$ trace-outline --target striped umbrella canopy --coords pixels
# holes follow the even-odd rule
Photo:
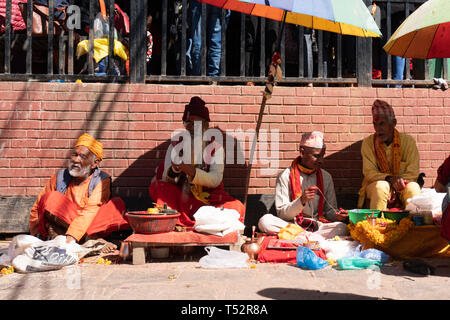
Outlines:
[[[352,35],[362,37],[380,37],[381,33],[367,7],[362,0],[262,0],[239,0],[241,2],[253,5],[246,8],[248,14],[270,18],[276,20],[282,21],[283,13],[286,10],[286,22],[311,28],[347,35]],[[235,0],[221,0],[223,7],[243,12],[239,8],[232,9],[237,6]]]
[[[428,59],[435,58],[450,58],[450,0],[429,0],[418,8],[401,24],[388,41],[383,48],[388,54],[410,58]]]

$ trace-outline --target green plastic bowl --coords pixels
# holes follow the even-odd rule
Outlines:
[[[369,209],[351,209],[353,210],[348,210],[349,219],[351,223],[356,224],[356,223],[367,219],[367,216],[371,217],[373,213],[373,217],[380,217],[381,210]]]
[[[387,219],[394,220],[398,223],[404,218],[407,217],[409,217],[409,211],[382,211],[385,218]]]

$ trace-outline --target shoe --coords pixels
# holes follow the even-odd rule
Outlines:
[[[413,273],[420,274],[426,276],[435,274],[435,268],[427,263],[421,260],[408,260],[403,263],[403,268],[408,271]]]

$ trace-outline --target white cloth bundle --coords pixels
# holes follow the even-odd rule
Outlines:
[[[242,231],[245,229],[245,225],[239,221],[240,213],[233,209],[224,209],[216,208],[212,206],[201,206],[194,215],[195,222],[194,229],[199,232],[207,233],[220,236],[224,236],[229,233],[235,231]]]

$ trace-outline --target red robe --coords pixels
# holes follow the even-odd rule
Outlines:
[[[233,209],[239,212],[240,216],[240,221],[244,223],[245,207],[242,202],[229,195],[224,189],[223,182],[222,182],[215,188],[207,188],[203,187],[203,191],[209,193],[208,204],[206,204],[194,197],[190,191],[189,194],[184,192],[180,186],[162,180],[164,169],[164,161],[157,167],[156,178],[151,184],[149,188],[150,197],[158,205],[164,205],[165,202],[170,207],[178,211],[181,215],[178,222],[179,225],[190,227],[194,225],[195,222],[193,216],[201,206],[209,205],[218,208],[223,207],[226,209]]]

